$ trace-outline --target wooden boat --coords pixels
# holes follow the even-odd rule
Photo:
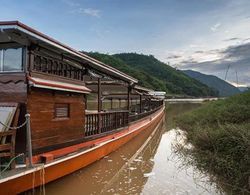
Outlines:
[[[164,104],[163,99],[153,95],[152,90],[139,86],[137,80],[132,77],[69,47],[19,22],[0,22],[0,123],[0,158],[0,162],[11,162],[11,169],[7,167],[2,167],[0,178],[0,194],[16,194],[44,184],[69,174],[88,165],[110,153],[147,129],[154,129],[162,118],[164,114]],[[97,101],[97,110],[89,110],[87,102],[92,99]],[[10,123],[6,124],[1,121],[1,111],[6,112],[9,110],[5,118]],[[107,109],[103,103],[109,99],[110,104]]]

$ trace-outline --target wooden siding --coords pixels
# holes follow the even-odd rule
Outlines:
[[[4,74],[0,73],[0,102],[18,102],[25,103],[26,101],[27,87],[25,73],[6,73]]]
[[[64,92],[56,92],[51,90],[39,89],[32,88],[28,95],[27,107],[27,111],[31,116],[32,145],[34,150],[40,149],[44,147],[53,146],[53,145],[71,141],[77,139],[84,136],[84,127],[85,105],[84,96],[76,94],[71,94]],[[69,104],[70,108],[69,118],[65,118],[59,119],[55,118],[55,103],[65,103]]]

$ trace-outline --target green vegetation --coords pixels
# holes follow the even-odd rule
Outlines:
[[[187,132],[187,142],[192,143],[193,147],[188,149],[182,147],[184,154],[191,155],[192,159],[190,162],[195,164],[200,170],[210,173],[230,194],[238,194],[242,193],[246,194],[250,193],[249,178],[250,180],[250,92],[236,95],[224,100],[219,100],[215,102],[210,102],[195,110],[182,115],[176,120],[179,127]]]
[[[102,54],[95,52],[89,52],[88,55],[109,65],[113,66],[113,67],[130,75],[139,80],[139,84],[145,87],[150,88],[156,90],[165,91],[170,94],[180,94],[199,97],[200,96],[217,96],[218,92],[214,90],[194,79],[189,77],[180,71],[176,70],[170,66],[158,60],[151,55],[147,55],[132,53],[115,54],[115,55]]]
[[[86,53],[90,56],[107,64],[129,75],[139,80],[139,84],[143,86],[148,88],[160,90],[167,91],[167,89],[164,85],[164,83],[158,79],[145,72],[144,70],[139,70],[132,67],[126,64],[125,62],[118,58],[111,55],[98,53],[96,52],[89,52],[91,53]]]

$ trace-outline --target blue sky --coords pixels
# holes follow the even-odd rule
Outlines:
[[[140,53],[151,54],[162,61],[169,62],[173,66],[182,69],[191,69],[200,71],[204,73],[211,74],[224,78],[226,68],[230,63],[230,68],[228,76],[228,81],[235,84],[235,71],[238,71],[239,79],[240,84],[245,84],[250,85],[250,62],[244,58],[250,55],[250,47],[247,46],[250,42],[250,0],[154,0],[128,0],[124,1],[120,0],[41,0],[34,1],[28,0],[0,0],[0,20],[18,20],[50,36],[79,50],[92,51],[97,51],[107,53],[136,52]],[[246,45],[244,52],[245,56],[239,55],[237,51],[233,57],[226,52],[231,52],[236,50],[231,48],[242,49],[242,45]]]

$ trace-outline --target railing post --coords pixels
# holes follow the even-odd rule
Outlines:
[[[102,113],[98,112],[98,133],[101,133],[101,127],[102,129],[101,125],[101,121],[102,123],[101,119],[102,121],[101,114]]]
[[[101,117],[100,113],[102,109],[101,94],[101,80],[102,79],[98,78],[98,132],[101,133]]]
[[[101,80],[102,79],[98,78],[98,111],[99,113],[102,109],[101,94],[102,96],[101,91]]]
[[[26,131],[27,147],[28,157],[29,163],[29,167],[33,167],[32,158],[32,149],[31,136],[30,121],[30,114],[27,114],[25,115],[27,123],[26,126]]]
[[[114,115],[114,120],[113,118],[114,122],[113,124],[115,129],[117,128],[117,117],[116,116],[117,112],[115,112]]]
[[[140,93],[140,113],[142,113],[142,95]]]
[[[127,109],[130,113],[130,96],[131,88],[132,87],[128,86],[127,97]]]

